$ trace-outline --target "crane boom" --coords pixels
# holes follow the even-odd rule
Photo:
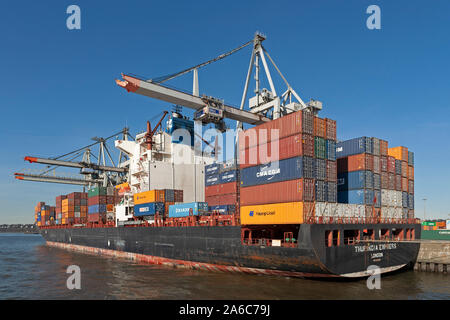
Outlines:
[[[15,173],[15,178],[19,180],[33,181],[42,182],[55,183],[64,184],[83,185],[87,186],[90,184],[100,183],[103,181],[101,180],[96,180],[88,179],[86,180],[69,178],[61,177],[53,177],[37,175],[28,174],[20,173]]]
[[[118,172],[120,173],[128,171],[126,168],[119,168],[115,167],[98,165],[93,163],[77,162],[66,161],[41,158],[27,156],[23,159],[26,161],[44,164],[62,166],[66,167],[81,168],[90,168],[96,170],[105,171]]]
[[[205,101],[200,97],[196,96],[151,82],[146,81],[129,75],[122,74],[123,80],[116,80],[116,83],[128,91],[171,103],[184,106],[196,110],[203,109],[206,105]],[[252,113],[248,111],[238,109],[224,104],[223,109],[224,118],[228,118],[234,120],[256,125],[270,121],[270,119],[262,115]]]

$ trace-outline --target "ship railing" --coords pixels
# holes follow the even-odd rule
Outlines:
[[[418,219],[412,218],[390,218],[368,217],[350,217],[328,216],[306,216],[305,219],[305,223],[310,224],[334,224],[332,223],[339,224],[381,224],[379,223],[388,224],[415,224],[419,223]]]

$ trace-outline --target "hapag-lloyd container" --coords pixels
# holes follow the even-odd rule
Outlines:
[[[337,168],[338,172],[348,172],[365,170],[372,171],[373,169],[373,155],[365,153],[363,153],[337,159]]]
[[[399,147],[389,148],[388,151],[389,156],[393,156],[395,159],[404,161],[408,161],[408,148],[401,146]]]
[[[323,159],[315,159],[315,179],[322,180],[324,180],[324,182],[327,178],[327,160]]]
[[[284,181],[241,188],[240,193],[240,202],[241,206],[265,204],[270,203],[296,202],[301,201],[314,201],[314,179],[297,179],[295,180]]]
[[[284,203],[258,205],[242,206],[240,209],[240,220],[242,225],[287,224],[298,224],[303,223],[303,216],[305,202],[290,202]]]
[[[189,216],[191,211],[194,216],[200,215],[207,214],[207,213],[209,209],[208,203],[204,202],[192,202],[190,203],[184,203],[171,205],[169,208],[169,216],[170,218],[177,217],[184,217]]]
[[[205,186],[205,197],[217,195],[228,194],[236,194],[238,191],[238,186],[236,182],[229,182],[231,183],[226,183],[209,186]]]
[[[373,173],[370,171],[356,171],[352,172],[348,172],[338,173],[338,182],[337,180],[338,187],[338,191],[344,190],[361,189],[367,188],[369,189],[373,189]]]
[[[336,161],[327,161],[327,181],[334,182],[338,181],[337,180],[337,165]]]
[[[312,135],[299,133],[276,141],[274,141],[239,151],[239,160],[241,169],[274,161],[287,159],[293,157],[305,155],[313,157],[314,155],[314,139]]]
[[[153,203],[149,203],[139,204],[134,206],[134,216],[154,216],[157,212],[162,215],[165,211],[164,204],[163,202],[151,202]]]
[[[374,201],[374,190],[368,189],[356,189],[358,190],[338,191],[338,202],[341,203],[359,204],[364,205],[372,205]]]
[[[299,157],[295,157],[268,164],[245,168],[241,170],[241,187],[244,187],[262,184],[284,181],[298,179],[303,177],[303,165],[302,158],[300,155]]]
[[[370,138],[366,137],[359,137],[361,138],[356,138],[336,143],[336,158],[346,157],[351,155],[363,153],[367,153],[371,154],[373,153],[372,148],[372,143]]]
[[[305,111],[297,111],[279,118],[254,127],[239,133],[239,150],[243,150],[250,147],[267,143],[276,137],[280,139],[299,133],[304,133],[313,134],[314,120],[314,116],[309,111],[303,110]],[[275,131],[279,133],[275,135]]]

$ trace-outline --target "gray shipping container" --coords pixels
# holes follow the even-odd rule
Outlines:
[[[309,178],[314,179],[315,177],[315,159],[311,157],[305,156],[303,158],[303,177],[305,178]]]
[[[326,180],[327,176],[327,160],[323,159],[315,159],[315,178],[319,180]]]
[[[337,203],[337,183],[335,182],[328,182],[327,185],[327,202]]]
[[[373,137],[371,138],[372,142],[372,150],[374,155],[379,156],[380,154],[380,140],[377,138]]]
[[[327,183],[324,181],[316,180],[315,183],[315,187],[316,201],[319,202],[326,202],[327,200]]]
[[[379,174],[373,174],[373,181],[374,189],[376,190],[380,190],[381,188],[381,175]]]

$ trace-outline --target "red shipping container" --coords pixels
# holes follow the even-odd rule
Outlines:
[[[412,166],[408,166],[408,179],[410,180],[414,180],[414,167]]]
[[[387,159],[387,169],[389,173],[394,173],[395,175],[395,158],[391,156],[388,156]]]
[[[296,180],[292,180],[266,184],[242,188],[240,191],[240,206],[266,204],[290,202],[310,201],[314,201],[314,193],[315,185],[313,179],[298,179]]]
[[[403,177],[407,178],[408,176],[408,163],[405,161],[401,161],[401,173],[402,177]]]
[[[402,191],[402,179],[401,175],[395,175],[395,190],[400,191]]]
[[[215,185],[205,187],[205,197],[226,194],[238,193],[238,186],[236,182],[232,182],[228,183]]]
[[[259,144],[263,144],[274,139],[277,135],[274,136],[272,130],[278,131],[278,140],[298,133],[306,133],[313,134],[313,121],[312,114],[307,111],[297,111],[272,121],[267,122],[244,131],[239,132],[239,151]]]
[[[396,190],[396,187],[395,174],[391,173],[388,173],[388,179],[389,183],[388,185],[388,189],[392,190]]]
[[[83,193],[79,192],[74,192],[69,194],[68,193],[67,198],[72,199],[81,199],[81,194]]]
[[[93,205],[102,204],[107,204],[107,196],[105,195],[100,195],[96,196],[88,198],[88,204],[89,206]]]
[[[408,180],[408,193],[410,194],[414,194],[414,181],[412,180]]]
[[[326,139],[336,141],[336,121],[331,119],[325,118],[326,124]]]
[[[408,192],[408,179],[406,177],[402,177],[401,180],[401,191],[406,192]]]
[[[388,142],[384,140],[380,140],[382,139],[378,140],[380,141],[380,155],[383,156],[388,156]]]
[[[385,156],[380,156],[380,168],[381,172],[386,172],[388,171],[387,164],[387,157]]]
[[[286,159],[298,156],[305,155],[313,157],[314,155],[314,139],[312,135],[302,134],[300,133],[278,140],[278,149],[276,146],[276,142],[272,141],[261,145],[252,147],[244,150],[240,150],[239,154],[240,168],[245,168],[273,161]]]
[[[380,174],[381,172],[381,168],[380,157],[375,155],[371,156],[373,157],[373,172],[377,174]]]
[[[323,137],[321,138],[326,138],[326,120],[315,116],[314,119],[314,136]]]
[[[387,172],[381,172],[380,177],[381,175],[381,189],[389,189],[389,177]]]
[[[362,154],[353,155],[346,157],[337,159],[337,167],[338,173],[349,172],[355,171],[366,170],[373,171],[373,155],[368,154],[364,153]]]
[[[219,195],[207,197],[205,197],[205,202],[207,202],[209,206],[224,205],[235,205],[238,203],[239,197],[238,199],[238,194],[225,194],[223,195]]]
[[[96,213],[94,214],[88,214],[88,222],[99,222],[106,223],[106,215],[104,214]]]
[[[334,182],[338,181],[337,180],[337,162],[328,160],[327,163],[327,181]]]

